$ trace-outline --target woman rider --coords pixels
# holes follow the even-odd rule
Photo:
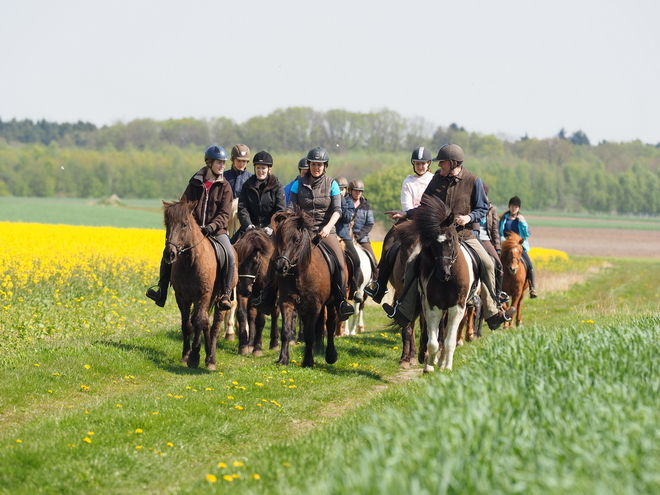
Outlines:
[[[504,213],[500,219],[499,226],[499,232],[502,240],[505,240],[508,235],[512,232],[518,234],[523,240],[523,257],[528,268],[527,276],[529,281],[530,289],[529,287],[530,298],[536,298],[537,294],[535,290],[535,277],[532,263],[528,253],[530,246],[527,239],[531,236],[531,232],[525,219],[520,213],[521,201],[519,197],[515,196],[510,199],[508,206],[509,211]]]
[[[351,298],[356,302],[362,302],[362,296],[356,293],[359,285],[358,278],[361,268],[360,259],[355,247],[351,233],[351,227],[350,225],[354,218],[355,214],[355,210],[354,203],[349,196],[347,196],[348,181],[344,176],[339,176],[334,179],[338,184],[342,198],[342,214],[335,226],[338,237],[343,240],[346,253],[353,264],[353,274],[350,284],[349,298]]]
[[[267,151],[260,151],[253,158],[254,175],[250,176],[244,184],[238,202],[238,215],[241,226],[239,230],[239,236],[256,227],[264,228],[269,236],[274,232],[270,224],[273,214],[286,210],[285,198],[283,188],[276,176],[271,173],[273,162],[272,156]]]
[[[354,314],[354,307],[345,300],[346,288],[346,270],[344,256],[336,234],[335,224],[341,215],[341,196],[339,188],[335,180],[325,174],[329,163],[329,155],[325,149],[318,147],[309,151],[307,158],[310,170],[296,182],[291,188],[289,208],[295,211],[302,211],[311,215],[314,222],[314,230],[322,243],[326,245],[334,255],[338,268],[335,272],[334,279],[331,284],[339,319],[344,321]],[[264,290],[259,298],[252,301],[253,307],[261,311],[268,311],[275,302],[276,291],[270,286]]]
[[[355,220],[353,226],[353,234],[355,239],[369,255],[373,262],[373,266],[376,267],[376,259],[375,254],[369,240],[369,234],[373,228],[374,224],[374,215],[367,198],[363,197],[363,193],[365,189],[364,183],[358,179],[353,179],[348,186],[348,191],[355,208]]]
[[[231,308],[231,296],[235,265],[234,252],[227,234],[227,230],[233,196],[231,187],[222,174],[228,157],[226,151],[221,147],[215,145],[208,148],[204,155],[206,166],[199,170],[191,179],[183,195],[191,202],[197,202],[193,214],[204,235],[209,237],[213,237],[222,244],[227,255],[227,265],[224,270],[225,278],[222,288],[222,294],[218,303],[219,310],[227,310]],[[160,279],[157,286],[149,288],[146,295],[162,308],[165,304],[171,275],[171,266],[162,259],[160,269]]]

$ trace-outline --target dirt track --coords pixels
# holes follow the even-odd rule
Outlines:
[[[535,227],[531,225],[532,235],[529,240],[532,247],[540,247],[560,250],[572,255],[581,255],[611,257],[660,258],[660,231],[604,229],[592,229],[545,227]]]

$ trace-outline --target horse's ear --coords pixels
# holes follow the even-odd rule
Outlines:
[[[287,218],[292,215],[292,212],[288,211],[281,211],[283,212],[278,212],[274,214],[271,220],[271,226],[276,230],[282,222],[283,221]]]

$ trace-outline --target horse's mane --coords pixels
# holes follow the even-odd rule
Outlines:
[[[299,263],[306,267],[310,260],[312,251],[310,242],[313,236],[312,231],[313,231],[314,223],[312,216],[302,211],[296,214],[287,213],[286,217],[278,218],[279,222],[275,231],[275,241],[276,249],[280,252],[284,239],[291,239],[298,235],[302,235],[303,239],[299,245],[300,247],[297,258]]]
[[[502,251],[508,251],[521,244],[523,240],[518,234],[512,232],[507,236],[506,240],[502,242],[501,247]]]
[[[164,219],[165,226],[166,226],[175,222],[185,221],[193,211],[197,203],[197,202],[189,202],[184,194],[180,201],[175,201],[171,202],[163,201]]]
[[[239,260],[245,260],[253,250],[265,253],[272,251],[273,247],[271,239],[262,228],[255,228],[245,233],[234,245]]]
[[[425,245],[435,241],[441,233],[446,232],[447,228],[453,228],[453,214],[449,207],[441,200],[434,196],[424,194],[420,206],[415,209],[411,212],[411,218],[413,221],[408,223],[413,225],[409,228],[415,231],[421,243]]]

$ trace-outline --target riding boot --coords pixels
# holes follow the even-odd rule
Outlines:
[[[335,284],[335,298],[337,302],[336,305],[339,321],[345,321],[351,316],[355,313],[354,306],[347,302],[345,295],[344,297],[345,292],[339,285]]]
[[[533,268],[529,268],[527,276],[529,283],[529,292],[530,298],[537,298],[537,295],[535,289],[535,274]]]
[[[506,292],[502,291],[503,277],[503,272],[496,267],[495,272],[495,276],[496,292],[498,296],[499,304],[501,305],[506,303],[510,300],[510,296]]]
[[[225,311],[231,309],[231,298],[233,290],[234,274],[234,265],[227,267],[225,275],[222,294],[218,302],[218,310]]]
[[[167,263],[163,259],[161,261],[158,286],[153,286],[148,289],[146,293],[147,297],[155,301],[156,305],[163,308],[167,299],[168,291],[171,275],[171,269],[172,265]],[[155,287],[159,287],[156,290]]]
[[[388,279],[389,281],[390,269],[389,264],[385,263],[378,271],[378,276],[366,286],[364,292],[371,297],[375,302],[379,304],[386,293],[388,292],[387,287]]]

